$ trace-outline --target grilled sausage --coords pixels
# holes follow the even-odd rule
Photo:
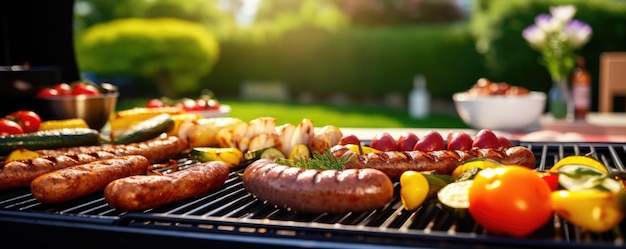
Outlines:
[[[245,189],[258,199],[280,207],[300,212],[317,213],[336,213],[355,212],[371,210],[383,207],[393,198],[394,191],[392,182],[383,172],[373,169],[350,169],[341,171],[333,170],[323,170],[305,169],[277,164],[268,159],[261,159],[251,163],[245,170],[243,174],[243,182]]]
[[[107,144],[98,146],[82,146],[59,149],[51,150],[38,150],[37,152],[43,155],[62,155],[68,153],[88,153],[96,151],[106,151],[114,154],[118,156],[133,155],[141,155],[145,157],[152,163],[160,162],[171,158],[180,154],[180,153],[188,148],[188,144],[186,140],[176,136],[168,136],[166,137],[160,137],[142,142],[120,145]]]
[[[350,156],[356,159],[345,164],[345,168],[350,169],[374,168],[382,171],[386,174],[393,180],[398,180],[403,172],[410,170],[417,171],[433,171],[439,174],[452,174],[453,170],[467,160],[475,158],[486,158],[495,160],[504,164],[514,164],[532,168],[536,167],[536,159],[533,152],[527,148],[522,146],[515,146],[501,149],[487,148],[482,149],[476,148],[469,150],[442,150],[429,152],[419,151],[390,151],[360,155],[350,150],[346,147],[342,145],[336,145],[331,148],[331,153],[336,157]]]
[[[92,162],[105,159],[116,157],[116,155],[110,152],[102,151],[93,151],[95,152],[69,154],[53,156],[45,156],[36,158],[10,161],[0,165],[0,190],[6,190],[29,186],[32,180],[41,175],[57,170],[68,167]]]
[[[31,194],[38,200],[43,203],[58,203],[70,200],[103,190],[111,181],[121,178],[133,175],[146,174],[150,165],[148,159],[143,156],[137,155],[130,155],[97,161],[65,168],[42,175],[34,179],[31,183]]]
[[[118,209],[130,211],[135,210],[141,210],[158,207],[173,202],[197,196],[218,188],[223,186],[229,174],[229,167],[225,163],[218,161],[212,161],[185,169],[162,175],[139,175],[116,180],[107,185],[104,191],[104,196],[106,201],[110,206]]]
[[[188,148],[187,141],[176,136],[170,136],[165,138],[161,137],[143,142],[124,145],[113,145],[107,144],[99,146],[83,146],[50,150],[38,150],[37,152],[43,156],[32,159],[12,161],[0,164],[0,190],[6,190],[29,186],[32,180],[41,175],[47,173],[60,169],[76,165],[92,162],[98,160],[130,155],[141,155],[145,157],[152,163],[160,162],[169,159],[178,155]]]

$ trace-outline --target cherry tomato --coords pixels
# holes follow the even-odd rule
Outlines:
[[[59,96],[59,94],[58,90],[52,88],[46,87],[48,88],[43,88],[39,90],[36,96],[40,98],[44,98],[51,97]]]
[[[195,111],[200,110],[202,109],[198,109],[198,106],[196,101],[192,99],[185,98],[182,102],[182,106],[185,111]]]
[[[67,96],[71,95],[72,91],[72,87],[69,84],[65,83],[60,83],[53,86],[53,89],[57,90],[59,96]]]
[[[155,98],[156,99],[152,99],[147,102],[146,107],[151,108],[164,107],[165,105],[163,101],[159,99]]]
[[[18,123],[23,129],[23,131],[27,133],[32,132],[38,131],[41,123],[42,122],[40,117],[36,112],[28,110],[20,110],[12,113],[7,116],[13,117],[17,119]]]
[[[19,134],[23,134],[24,132],[23,128],[16,122],[5,118],[1,119],[0,120],[0,135],[2,136]]]
[[[220,108],[220,104],[217,100],[213,99],[209,99],[206,103],[207,109],[212,110],[219,110]]]
[[[484,169],[477,173],[468,191],[469,206],[468,210],[476,222],[490,233],[515,237],[523,237],[529,235],[544,225],[551,219],[553,212],[551,205],[551,190],[545,182],[534,170],[521,166],[505,165],[500,167]]]
[[[73,86],[71,94],[74,95],[99,95],[100,93],[98,89],[92,85],[81,83],[80,83]]]

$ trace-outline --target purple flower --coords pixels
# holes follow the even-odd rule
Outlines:
[[[532,25],[524,29],[522,34],[525,40],[532,46],[536,48],[540,48],[545,46],[546,40],[546,33],[541,29],[540,29],[538,25]]]
[[[592,28],[588,24],[578,20],[574,19],[566,24],[563,30],[564,33],[566,34],[567,40],[573,48],[578,48],[585,44],[589,40],[592,33]]]

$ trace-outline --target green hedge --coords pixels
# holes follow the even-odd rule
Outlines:
[[[538,63],[539,54],[528,46],[521,35],[523,29],[532,24],[537,14],[549,12],[549,6],[573,2],[578,8],[575,18],[585,21],[595,29],[592,39],[581,51],[595,80],[597,81],[599,54],[604,51],[626,51],[626,6],[623,2],[574,0],[570,1],[518,0],[501,1],[481,0],[475,2],[476,6],[470,22],[449,25],[363,29],[355,28],[331,31],[309,27],[304,27],[279,34],[268,35],[263,38],[246,33],[221,41],[221,57],[213,72],[204,79],[203,86],[212,89],[219,95],[237,95],[241,81],[250,80],[280,80],[286,83],[294,95],[306,91],[322,96],[332,92],[342,92],[352,96],[378,96],[388,93],[410,91],[414,74],[421,73],[427,77],[429,89],[435,98],[449,98],[453,92],[466,90],[481,77],[523,86],[532,90],[547,91],[550,85],[549,73]],[[594,96],[598,89],[595,83]]]
[[[412,78],[419,73],[424,74],[429,82],[429,89],[434,95],[444,96],[471,86],[484,72],[482,56],[474,51],[474,43],[466,23],[447,26],[434,26],[366,29],[351,29],[333,32],[309,27],[285,33],[279,38],[262,43],[247,43],[240,41],[223,42],[221,48],[222,56],[214,71],[206,78],[206,85],[218,93],[229,94],[237,93],[240,82],[247,80],[280,80],[286,83],[294,95],[304,91],[320,95],[332,92],[342,92],[354,96],[380,96],[387,93],[408,92],[412,87]]]

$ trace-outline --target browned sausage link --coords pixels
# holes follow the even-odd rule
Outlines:
[[[336,213],[355,212],[371,210],[383,207],[393,198],[394,191],[392,182],[383,172],[373,169],[350,169],[341,171],[305,169],[277,164],[268,159],[261,159],[250,164],[243,173],[243,182],[245,189],[258,199],[279,207],[301,212],[318,213]]]
[[[135,210],[141,210],[158,207],[166,204],[200,195],[216,189],[223,186],[229,174],[229,168],[225,163],[217,161],[213,161],[163,175],[138,175],[116,180],[107,185],[104,191],[104,195],[105,199],[110,206],[118,209],[130,211]]]
[[[351,156],[356,160],[346,163],[345,168],[352,169],[372,168],[377,169],[385,173],[393,180],[398,180],[403,172],[410,170],[417,171],[431,171],[440,174],[451,174],[459,165],[468,160],[474,158],[487,158],[495,160],[504,164],[513,164],[525,166],[531,168],[535,168],[536,160],[533,153],[528,148],[521,146],[516,146],[506,149],[482,149],[476,148],[464,151],[456,150],[453,151],[443,150],[428,152],[420,151],[391,151],[387,152],[371,153],[364,155],[359,155],[352,151],[341,145],[331,147],[331,151],[335,157]]]
[[[160,162],[176,156],[187,149],[188,145],[186,140],[176,136],[169,136],[164,138],[160,137],[142,142],[134,143],[123,145],[112,145],[108,144],[99,146],[83,146],[60,149],[52,150],[38,150],[37,152],[44,155],[56,155],[74,152],[79,152],[81,153],[97,151],[106,151],[120,156],[131,155],[141,155],[146,157],[153,163]]]
[[[95,152],[75,154],[71,154],[52,156],[47,156],[29,159],[10,161],[0,166],[0,190],[6,190],[29,186],[32,180],[39,176],[53,171],[72,166],[93,162],[99,160],[116,157],[116,155],[112,153],[103,151],[95,151]]]
[[[38,200],[44,203],[59,203],[77,198],[103,190],[111,181],[125,177],[141,174],[146,174],[150,163],[145,157],[138,155],[131,155],[97,161],[65,168],[42,175],[34,179],[31,183],[31,194]]]

